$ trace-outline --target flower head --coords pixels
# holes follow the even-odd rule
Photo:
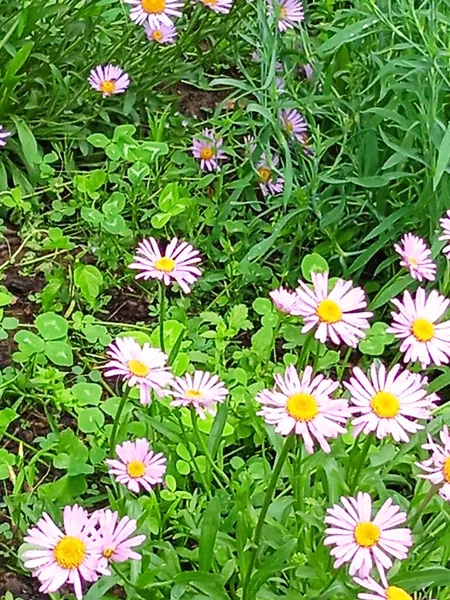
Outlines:
[[[267,159],[265,153],[263,153],[260,160],[257,165],[257,170],[259,186],[264,196],[272,196],[283,192],[284,188],[284,177],[276,172],[275,169],[279,163],[279,156],[274,156],[270,165]]]
[[[195,371],[193,375],[188,373],[183,377],[176,377],[172,384],[173,391],[169,393],[175,398],[171,403],[172,406],[193,406],[200,418],[205,419],[205,411],[213,415],[215,414],[215,407],[217,403],[222,403],[228,394],[228,390],[216,375],[201,371]]]
[[[125,0],[126,3],[132,5],[130,13],[130,18],[136,23],[140,25],[146,22],[152,27],[157,28],[161,25],[165,25],[169,27],[172,25],[172,18],[181,16],[180,8],[184,5],[181,0]]]
[[[304,10],[302,2],[298,0],[268,0],[268,4],[269,14],[274,15],[279,15],[278,28],[280,32],[283,32],[290,28],[292,28],[304,20]]]
[[[372,593],[358,593],[358,600],[413,600],[413,597],[402,588],[386,585],[381,585],[371,578],[363,579],[355,577],[354,580],[357,584],[369,590]]]
[[[192,148],[193,156],[200,160],[200,165],[201,169],[209,171],[220,170],[220,167],[218,161],[226,158],[226,154],[221,149],[223,142],[222,138],[216,138],[212,130],[204,129],[202,133],[202,138],[194,138]]]
[[[324,452],[330,452],[330,447],[327,438],[336,438],[341,434],[346,432],[345,425],[350,414],[347,401],[342,398],[334,400],[331,395],[337,388],[339,384],[321,375],[312,378],[313,371],[310,366],[306,367],[301,378],[293,365],[289,365],[284,375],[275,374],[275,388],[271,390],[262,390],[255,399],[264,406],[259,413],[269,425],[275,425],[275,431],[283,436],[292,433],[302,436],[306,450],[311,454],[314,450],[314,438],[318,443]]]
[[[185,242],[179,242],[177,238],[173,238],[166,248],[164,252],[162,252],[156,240],[152,237],[138,244],[136,255],[133,263],[129,265],[129,268],[141,271],[136,275],[136,279],[142,278],[146,280],[151,279],[157,279],[163,282],[167,286],[174,282],[180,286],[184,293],[188,293],[191,291],[190,287],[198,278],[201,274],[200,269],[194,265],[200,262],[199,251],[194,249],[193,246]]]
[[[166,471],[166,460],[162,453],[155,454],[150,448],[148,441],[144,438],[134,441],[125,441],[122,445],[117,445],[115,449],[119,459],[107,459],[106,462],[109,467],[109,473],[115,476],[117,482],[125,485],[133,492],[138,493],[141,487],[150,492],[155,485],[163,481],[163,477]]]
[[[337,568],[346,563],[350,563],[349,573],[353,576],[357,573],[364,579],[368,577],[374,564],[383,579],[385,575],[385,569],[389,569],[393,563],[391,556],[401,560],[407,558],[408,550],[412,543],[411,531],[407,528],[400,528],[396,526],[406,521],[407,515],[388,498],[373,519],[372,517],[372,500],[370,494],[359,492],[356,498],[352,497],[342,497],[339,504],[335,504],[332,508],[328,509],[325,521],[330,527],[325,530],[326,536],[324,544],[334,546],[330,552],[336,559],[333,567]]]
[[[25,567],[32,570],[34,576],[40,580],[41,584],[40,591],[46,593],[54,593],[67,583],[73,586],[76,597],[80,600],[82,596],[82,581],[92,582],[98,579],[99,573],[109,574],[108,570],[103,568],[100,563],[101,555],[96,545],[94,534],[96,520],[91,518],[83,508],[76,505],[65,507],[63,513],[64,530],[60,530],[48,514],[44,513],[36,525],[29,530],[24,540],[34,548],[24,551]]]
[[[415,464],[427,474],[420,474],[419,477],[430,480],[433,485],[440,485],[439,493],[445,500],[450,501],[450,434],[448,426],[444,426],[440,433],[440,438],[442,445],[434,442],[430,435],[428,438],[428,442],[421,447],[431,452],[431,457],[423,461]]]
[[[303,71],[306,78],[306,79],[311,80],[313,77],[314,73],[314,69],[312,64],[308,63],[304,65],[303,66]]]
[[[443,234],[439,238],[439,240],[444,241],[450,241],[450,210],[448,210],[445,217],[440,219],[440,224],[443,230]],[[443,249],[443,253],[450,257],[450,244],[447,244]]]
[[[227,14],[230,12],[234,2],[234,0],[198,0],[208,8],[215,12],[219,14]]]
[[[158,27],[152,26],[147,22],[145,26],[145,32],[149,40],[156,42],[160,44],[171,44],[175,43],[175,39],[177,35],[176,27],[172,24],[169,25],[161,24]]]
[[[299,111],[295,109],[288,109],[290,110],[283,109],[280,114],[280,119],[283,127],[287,133],[298,141],[304,143],[306,138],[306,134],[308,127],[306,121]]]
[[[386,366],[373,363],[368,376],[358,367],[353,368],[353,375],[348,383],[344,382],[345,387],[349,390],[353,404],[352,413],[358,415],[352,422],[354,429],[353,433],[356,437],[361,431],[366,434],[375,431],[379,440],[391,434],[395,441],[409,442],[409,434],[413,434],[424,428],[417,420],[430,418],[430,411],[437,396],[428,394],[424,387],[428,382],[426,378],[403,369],[397,364],[390,371],[386,371]]]
[[[414,299],[408,291],[403,292],[403,300],[393,299],[392,303],[398,308],[399,312],[391,312],[393,320],[392,325],[387,329],[387,333],[392,333],[398,338],[403,340],[400,346],[400,351],[405,353],[403,361],[408,362],[419,361],[424,368],[432,362],[438,366],[449,362],[450,352],[450,321],[445,321],[441,323],[436,323],[445,312],[448,307],[450,301],[433,289],[428,296],[423,288],[418,288]]]
[[[0,147],[2,147],[6,145],[6,139],[12,135],[11,132],[4,129],[3,126],[0,125]]]
[[[164,390],[174,377],[167,366],[167,355],[157,348],[152,347],[146,342],[142,347],[134,338],[128,337],[115,339],[109,346],[107,353],[112,359],[105,365],[105,377],[112,377],[118,376],[124,379],[130,387],[138,386],[140,390],[140,402],[145,405],[151,403],[151,389],[161,398],[164,394]]]
[[[131,549],[140,545],[145,541],[145,535],[140,535],[131,537],[137,527],[137,521],[126,516],[119,520],[119,514],[108,509],[96,511],[93,515],[93,518],[97,518],[98,524],[96,545],[102,557],[102,565],[107,566],[109,562],[123,562],[130,559],[137,560],[141,559],[141,555]]]
[[[299,314],[296,312],[297,304],[297,296],[295,292],[291,292],[283,287],[281,287],[268,293],[277,308],[282,312],[288,314]]]
[[[123,71],[120,67],[110,64],[103,66],[98,66],[91,70],[88,80],[92,88],[93,88],[102,93],[103,97],[109,96],[122,93],[129,87],[130,81],[129,75]]]
[[[365,338],[364,330],[369,328],[368,320],[374,313],[362,311],[367,307],[364,291],[359,287],[353,287],[352,282],[338,279],[332,290],[328,292],[328,273],[311,273],[313,287],[312,291],[304,282],[299,281],[300,286],[296,291],[298,298],[298,312],[303,318],[305,324],[301,332],[305,333],[317,326],[315,337],[324,344],[329,337],[333,343],[338,344],[342,341],[349,346],[356,347],[360,338]]]
[[[431,259],[431,251],[423,239],[410,233],[404,235],[400,244],[394,244],[394,248],[401,258],[400,265],[408,269],[412,278],[416,279],[420,282],[424,279],[435,281],[436,265]]]

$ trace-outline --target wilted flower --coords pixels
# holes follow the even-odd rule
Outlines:
[[[6,139],[12,135],[10,131],[5,130],[3,126],[0,125],[0,147],[2,147],[6,145]]]
[[[394,248],[401,258],[400,265],[408,269],[412,277],[420,282],[424,279],[435,281],[436,265],[430,258],[431,252],[423,239],[412,234],[405,234],[402,239],[400,244],[394,244]]]
[[[91,70],[88,80],[92,88],[93,88],[101,92],[104,97],[122,93],[129,87],[130,81],[128,74],[119,67],[111,64],[104,66],[98,66]]]
[[[400,351],[405,353],[404,358],[405,363],[419,361],[424,368],[432,362],[438,366],[449,362],[450,352],[450,321],[445,321],[441,323],[435,324],[445,312],[449,304],[449,300],[434,290],[427,296],[424,289],[418,288],[414,299],[408,291],[403,292],[403,300],[393,299],[392,303],[398,308],[399,312],[391,312],[393,320],[392,324],[386,331],[403,340],[400,346]]]
[[[193,375],[188,373],[183,377],[176,377],[172,384],[172,391],[170,392],[174,399],[171,403],[172,406],[190,406],[194,407],[198,415],[204,420],[206,411],[214,416],[216,409],[216,404],[223,402],[229,392],[217,375],[212,375],[208,372],[199,371],[195,371]]]
[[[147,36],[150,41],[154,41],[160,44],[173,44],[177,35],[176,27],[172,24],[169,25],[161,24],[157,27],[152,26],[148,23],[146,23],[145,28],[145,32]]]
[[[140,390],[140,402],[145,405],[151,403],[151,389],[161,398],[164,394],[164,390],[174,377],[167,366],[167,355],[157,348],[152,347],[148,342],[141,347],[135,339],[130,337],[122,337],[114,340],[109,346],[107,353],[112,359],[105,366],[105,377],[111,377],[118,376],[125,380],[130,387],[138,386]]]
[[[296,314],[297,300],[297,296],[295,292],[291,292],[283,287],[281,287],[268,293],[277,308],[282,312],[288,314]]]
[[[450,239],[450,210],[448,210],[445,217],[440,219],[440,224],[443,230],[443,234],[439,238],[439,240],[448,242]],[[448,244],[443,248],[443,253],[450,257],[450,244]]]
[[[313,453],[315,438],[324,452],[330,452],[330,447],[327,438],[335,438],[346,432],[345,425],[350,415],[347,402],[344,398],[332,399],[331,394],[338,388],[339,384],[320,375],[312,378],[313,371],[310,366],[306,367],[301,378],[294,366],[290,365],[283,376],[278,374],[274,376],[276,385],[273,390],[262,390],[255,399],[264,406],[259,413],[269,425],[275,425],[275,431],[283,436],[292,433],[302,436],[307,452]]]
[[[208,8],[219,14],[228,14],[231,10],[234,0],[198,0]]]
[[[161,25],[172,26],[172,17],[178,17],[182,14],[180,10],[184,3],[180,0],[125,0],[126,3],[132,5],[130,13],[130,18],[135,22],[140,25],[146,22],[152,27],[157,28]]]
[[[280,117],[282,125],[286,132],[293,137],[298,141],[304,143],[307,130],[308,126],[306,121],[299,111],[295,109],[283,109],[281,112]]]
[[[274,168],[278,167],[279,161],[279,156],[274,156],[270,165],[267,160],[265,153],[263,153],[260,160],[257,165],[257,171],[259,183],[259,186],[264,196],[269,196],[278,194],[283,192],[284,188],[284,177],[276,172]]]
[[[119,520],[119,514],[108,509],[96,511],[92,516],[98,520],[98,525],[96,540],[96,545],[102,557],[101,562],[106,569],[108,562],[123,562],[130,559],[137,560],[141,559],[141,555],[131,549],[142,544],[145,540],[145,535],[139,535],[131,538],[137,527],[137,521],[126,516]]]
[[[278,28],[280,32],[285,32],[288,28],[292,28],[304,20],[304,11],[303,4],[298,0],[268,0],[268,4],[269,14],[279,14]]]
[[[226,154],[221,149],[223,142],[222,138],[216,138],[213,131],[205,128],[202,133],[202,138],[194,138],[192,148],[193,156],[200,160],[200,165],[201,169],[209,171],[220,170],[220,167],[218,161],[226,158]]]
[[[450,501],[450,437],[449,428],[445,425],[439,434],[442,446],[434,441],[429,435],[428,442],[421,447],[431,452],[431,457],[423,461],[415,464],[428,474],[419,475],[419,477],[430,480],[432,484],[440,486],[439,493],[445,500]]]
[[[368,493],[359,492],[356,498],[352,497],[341,497],[340,501],[342,505],[338,504],[327,510],[325,521],[330,527],[325,530],[326,536],[323,544],[335,546],[330,552],[336,559],[333,567],[337,568],[346,563],[350,563],[349,573],[353,576],[357,573],[363,579],[368,577],[374,565],[383,579],[385,575],[385,569],[389,569],[393,564],[391,556],[401,560],[407,558],[409,548],[412,544],[411,530],[407,528],[397,528],[396,526],[406,521],[408,515],[389,499],[383,505],[372,520],[372,499]]]
[[[133,492],[138,493],[141,487],[150,492],[154,486],[163,481],[163,477],[166,471],[166,460],[162,453],[155,454],[150,448],[148,441],[144,438],[134,441],[126,441],[122,444],[116,446],[115,450],[120,460],[112,459],[107,459],[106,462],[109,467],[109,473],[114,476],[117,482],[125,485]]]
[[[354,580],[357,584],[369,590],[372,593],[358,593],[358,600],[413,600],[413,597],[402,588],[386,585],[381,585],[371,578],[362,579],[355,577]]]
[[[360,338],[365,338],[364,330],[369,328],[369,319],[374,313],[362,311],[367,307],[367,303],[364,292],[360,287],[354,287],[352,282],[338,279],[332,290],[328,292],[328,273],[311,273],[313,289],[301,281],[299,281],[300,286],[296,291],[298,298],[298,312],[303,318],[305,323],[301,333],[305,333],[318,326],[314,337],[324,344],[329,337],[333,343],[338,344],[342,341],[349,346],[356,347]]]

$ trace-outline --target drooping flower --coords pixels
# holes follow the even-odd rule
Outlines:
[[[59,529],[48,514],[44,513],[35,526],[29,530],[24,540],[35,548],[24,551],[25,567],[32,570],[34,576],[40,580],[41,584],[40,591],[46,593],[54,593],[67,583],[73,586],[76,597],[81,600],[82,596],[82,581],[92,582],[98,579],[99,574],[110,574],[100,563],[102,557],[97,547],[94,534],[96,520],[91,518],[83,508],[75,505],[65,507],[63,513],[63,532]]]
[[[264,196],[269,196],[278,194],[283,192],[284,188],[284,177],[275,171],[275,169],[279,163],[279,156],[273,156],[271,163],[270,165],[267,159],[265,153],[263,153],[260,160],[257,165],[257,170],[259,186]]]
[[[428,394],[425,387],[428,382],[426,378],[403,369],[397,364],[390,371],[386,371],[385,366],[372,363],[369,377],[358,367],[353,368],[353,375],[348,383],[344,382],[351,395],[351,400],[355,406],[350,409],[352,413],[357,415],[352,422],[354,428],[353,435],[357,436],[361,432],[367,434],[374,431],[379,439],[391,435],[396,442],[409,442],[409,434],[413,434],[425,427],[417,422],[417,419],[429,419],[431,415],[430,411],[437,396]]]
[[[439,240],[448,242],[450,239],[450,210],[448,210],[445,217],[440,218],[440,224],[443,230],[443,234],[439,238]],[[450,244],[447,244],[443,249],[443,253],[449,257],[450,255]]]
[[[450,301],[433,289],[428,296],[423,288],[419,288],[413,298],[408,291],[404,291],[402,301],[393,298],[392,303],[398,308],[399,312],[391,312],[393,322],[386,332],[394,334],[398,338],[403,340],[400,346],[400,351],[405,353],[403,358],[404,362],[412,362],[419,361],[424,368],[433,362],[437,366],[449,363],[450,351],[450,321],[445,321],[441,323],[436,323],[442,316],[448,307]]]
[[[303,71],[306,78],[306,79],[310,80],[312,79],[314,74],[314,70],[312,64],[308,63],[304,65],[303,66]]]
[[[192,148],[192,153],[195,158],[200,160],[200,168],[211,172],[214,170],[220,170],[219,160],[226,159],[226,155],[221,148],[223,144],[223,138],[216,138],[214,132],[209,129],[204,129],[202,132],[202,138],[194,138]]]
[[[279,14],[278,28],[280,32],[283,32],[290,28],[292,28],[304,20],[304,10],[302,2],[298,0],[268,0],[269,15]]]
[[[331,395],[339,387],[338,383],[319,375],[313,378],[313,370],[311,366],[306,367],[301,378],[294,366],[290,364],[283,375],[275,374],[275,388],[271,390],[262,390],[255,399],[264,406],[259,413],[269,425],[275,425],[275,431],[283,436],[293,433],[302,437],[307,452],[312,453],[314,449],[314,439],[318,442],[323,451],[328,453],[331,449],[327,440],[336,438],[346,432],[345,425],[350,415],[347,402],[344,398],[332,399]]]
[[[408,269],[412,278],[416,279],[420,282],[424,279],[434,281],[436,273],[436,264],[430,259],[431,251],[423,239],[410,233],[404,235],[399,245],[394,243],[394,248],[401,258],[400,265]]]
[[[0,147],[2,147],[6,146],[6,142],[7,138],[11,136],[13,134],[9,131],[4,129],[4,127],[0,125]]]
[[[102,93],[103,97],[107,97],[116,94],[124,93],[129,86],[130,82],[129,75],[119,67],[111,64],[104,66],[98,66],[91,70],[88,80],[92,88],[93,88]]]
[[[421,447],[431,452],[430,458],[415,464],[427,474],[420,474],[419,477],[430,480],[433,485],[440,485],[439,493],[443,499],[450,501],[450,435],[449,428],[445,425],[439,434],[442,445],[437,443],[428,435],[428,442]]]
[[[358,594],[358,600],[413,600],[413,597],[402,588],[395,586],[386,585],[382,585],[371,578],[362,579],[355,577],[354,580],[357,584],[369,590],[372,593],[367,593],[363,592]]]
[[[145,28],[145,32],[149,40],[156,42],[160,44],[174,44],[177,33],[176,27],[172,24],[170,25],[161,24],[157,27],[152,26],[148,23],[146,23]]]
[[[328,273],[311,273],[313,289],[301,281],[299,281],[300,286],[296,291],[298,298],[298,312],[303,318],[305,323],[301,333],[305,333],[318,326],[314,337],[324,344],[328,338],[334,343],[339,345],[341,341],[349,346],[356,347],[360,338],[365,338],[365,330],[369,328],[368,319],[374,314],[363,310],[367,307],[367,303],[364,292],[360,287],[354,287],[352,282],[338,279],[332,290],[328,292]]]
[[[137,521],[126,516],[120,519],[118,513],[114,512],[109,509],[103,509],[93,513],[93,518],[97,518],[98,526],[96,540],[96,546],[102,558],[102,566],[107,567],[109,562],[123,562],[130,559],[137,560],[141,560],[141,555],[134,551],[133,548],[142,544],[145,540],[145,535],[139,535],[131,537],[137,527]]]
[[[364,579],[368,577],[373,567],[377,569],[383,580],[385,576],[385,570],[390,568],[393,564],[392,557],[402,560],[406,558],[412,542],[411,532],[409,528],[397,528],[398,525],[405,522],[408,514],[400,511],[400,507],[394,504],[391,499],[387,499],[374,518],[372,518],[372,499],[368,493],[359,492],[356,498],[352,497],[341,497],[340,503],[327,510],[325,522],[332,527],[326,528],[324,544],[334,546],[329,553],[335,557],[334,567],[338,568],[345,563],[350,563],[349,573],[352,576],[358,573],[359,577]]]
[[[295,109],[282,109],[280,115],[280,119],[283,127],[287,133],[298,141],[304,143],[306,138],[306,134],[308,127],[306,121],[299,111]]]
[[[274,304],[280,311],[284,313],[294,315],[299,313],[296,312],[297,302],[297,296],[295,292],[292,292],[282,287],[281,287],[268,293]]]
[[[167,286],[175,282],[180,286],[184,293],[189,293],[193,284],[200,277],[201,273],[200,269],[194,265],[200,263],[199,251],[186,242],[179,242],[177,238],[173,238],[167,246],[164,252],[162,252],[156,240],[152,237],[143,241],[138,245],[134,262],[128,266],[129,268],[141,271],[136,275],[136,279],[143,278],[144,280],[153,279],[157,279],[163,282]]]
[[[162,482],[166,469],[166,460],[162,453],[155,454],[150,448],[148,441],[144,438],[133,441],[125,441],[122,445],[117,445],[115,449],[119,459],[107,459],[106,462],[109,467],[109,473],[114,476],[117,482],[126,485],[132,492],[139,493],[141,487],[150,492],[154,486]]]
[[[120,376],[131,387],[138,386],[140,390],[140,403],[146,405],[151,403],[151,389],[160,397],[164,395],[166,387],[171,383],[173,376],[167,365],[167,355],[157,348],[152,347],[148,342],[142,346],[132,337],[122,337],[114,340],[109,346],[107,352],[111,359],[105,366],[105,377],[112,377]]]
[[[213,415],[216,413],[216,404],[224,401],[229,392],[217,375],[212,375],[208,372],[199,371],[195,371],[193,375],[188,373],[183,377],[176,377],[172,384],[173,389],[171,393],[175,399],[171,403],[172,406],[193,406],[200,418],[205,419],[205,411]]]
[[[228,14],[231,10],[234,0],[198,0],[208,8],[219,14]]]
[[[131,5],[130,18],[136,23],[141,25],[146,22],[152,27],[157,28],[161,25],[172,26],[172,17],[180,17],[182,13],[180,9],[183,5],[183,1],[179,0],[125,0],[126,3]]]

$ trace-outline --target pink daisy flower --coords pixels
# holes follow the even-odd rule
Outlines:
[[[358,600],[414,600],[413,597],[402,588],[386,585],[381,585],[371,578],[363,579],[355,577],[354,580],[357,584],[369,590],[372,593],[358,593]]]
[[[0,147],[2,147],[6,146],[6,139],[12,135],[10,131],[5,130],[3,126],[0,125]]]
[[[289,314],[296,314],[297,302],[297,296],[295,292],[291,292],[283,287],[281,287],[268,293],[277,309],[284,313]]]
[[[338,388],[339,384],[321,375],[312,378],[313,371],[310,366],[306,367],[301,380],[294,366],[290,364],[283,375],[275,374],[275,388],[271,390],[262,390],[255,399],[264,406],[259,413],[269,425],[275,425],[275,431],[285,436],[291,433],[302,436],[307,452],[311,454],[314,450],[314,438],[318,443],[324,452],[329,453],[331,449],[326,438],[337,438],[339,434],[346,433],[345,424],[350,415],[347,400],[340,398],[335,400],[331,398],[331,394]]]
[[[91,70],[88,80],[92,88],[93,88],[102,93],[103,97],[107,97],[115,94],[119,94],[125,92],[130,83],[129,75],[123,71],[120,67],[110,64],[103,66],[98,66]]]
[[[269,165],[265,154],[263,153],[260,160],[257,165],[257,171],[260,189],[265,197],[268,196],[276,195],[283,192],[284,188],[284,177],[276,172],[274,169],[279,165],[279,156],[274,156],[272,160],[272,165]]]
[[[354,429],[353,433],[355,437],[362,432],[366,434],[375,431],[378,438],[383,439],[390,434],[396,442],[410,442],[408,433],[413,434],[425,427],[417,422],[418,419],[427,419],[431,417],[430,411],[437,396],[428,394],[424,387],[429,381],[425,378],[403,369],[397,364],[390,371],[386,371],[385,366],[372,363],[368,377],[358,366],[353,369],[353,375],[348,383],[344,382],[345,386],[351,394],[351,400],[355,406],[350,409],[352,413],[358,415],[352,422]]]
[[[335,546],[331,550],[330,554],[336,558],[334,567],[338,568],[345,563],[350,563],[349,572],[351,576],[357,574],[364,579],[368,577],[374,564],[383,580],[385,576],[385,569],[389,569],[393,563],[391,556],[401,560],[407,557],[409,548],[412,544],[412,538],[410,529],[396,527],[407,520],[407,515],[388,498],[372,520],[372,499],[368,493],[359,492],[356,498],[350,497],[341,497],[341,505],[337,504],[327,510],[325,521],[330,527],[325,530],[326,536],[323,544]]]
[[[151,389],[160,397],[164,396],[166,386],[171,383],[173,376],[167,365],[167,356],[160,349],[151,347],[147,342],[141,347],[135,339],[130,337],[117,338],[109,345],[107,353],[112,359],[104,367],[106,377],[121,377],[131,387],[138,386],[140,390],[140,403],[146,405],[151,403]]]
[[[398,308],[399,312],[391,312],[393,320],[392,324],[386,331],[403,340],[400,346],[400,351],[405,353],[403,360],[407,362],[419,361],[424,369],[432,362],[437,366],[448,363],[450,355],[450,321],[446,321],[436,324],[447,309],[450,301],[435,290],[431,291],[428,297],[424,289],[418,288],[414,299],[408,291],[403,292],[403,300],[393,299],[392,303]]]
[[[172,406],[193,406],[200,418],[205,419],[205,411],[215,416],[216,408],[216,404],[224,401],[229,392],[222,382],[216,375],[212,375],[208,372],[196,370],[193,375],[188,373],[183,377],[176,377],[172,384],[173,391],[170,394],[175,398],[171,403]]]
[[[305,323],[301,333],[305,333],[318,326],[314,337],[324,344],[329,339],[336,344],[343,342],[349,346],[356,347],[360,338],[365,338],[364,330],[369,328],[368,320],[374,313],[362,311],[367,307],[367,303],[364,292],[360,287],[353,287],[352,282],[338,279],[332,290],[328,292],[328,273],[316,273],[311,273],[313,289],[301,281],[299,281],[300,286],[296,291],[298,298],[298,314],[302,316]]]
[[[73,586],[75,594],[78,600],[82,599],[82,581],[94,582],[98,579],[99,573],[109,574],[108,570],[103,568],[100,564],[101,555],[96,546],[96,542],[94,537],[96,520],[89,517],[88,513],[81,506],[65,506],[63,513],[64,531],[59,529],[48,514],[44,513],[36,525],[29,530],[24,540],[35,548],[24,551],[25,567],[32,570],[34,576],[40,580],[41,584],[40,591],[46,593],[54,593],[67,583]]]
[[[175,43],[175,39],[177,35],[177,31],[175,26],[173,24],[169,25],[160,24],[159,27],[150,26],[150,24],[146,22],[145,28],[145,32],[149,41],[154,41],[160,44],[171,44]]]
[[[400,244],[394,244],[394,248],[401,258],[400,265],[408,269],[412,278],[416,279],[420,282],[424,279],[435,281],[436,265],[431,259],[431,251],[423,239],[410,233],[404,235]]]
[[[287,132],[290,135],[298,141],[304,143],[306,137],[306,133],[308,128],[306,121],[299,111],[295,109],[283,109],[280,114],[280,118],[282,126]]]
[[[440,219],[440,224],[443,230],[443,234],[439,238],[439,240],[444,241],[450,241],[450,210],[448,210],[445,217]],[[443,248],[443,253],[450,256],[450,244],[449,244]]]
[[[298,0],[268,0],[269,15],[279,15],[278,28],[280,32],[283,32],[290,28],[292,28],[304,20],[304,11],[303,4]]]
[[[163,282],[167,286],[174,282],[180,286],[184,293],[190,293],[192,284],[200,277],[201,273],[200,269],[194,265],[200,262],[199,251],[186,242],[179,242],[177,238],[173,238],[167,246],[164,252],[162,252],[156,240],[152,237],[138,244],[136,255],[133,263],[129,265],[129,268],[141,271],[136,275],[136,279],[142,278],[146,280],[151,279],[157,279]]]
[[[445,425],[439,434],[442,446],[434,441],[429,435],[428,442],[421,447],[432,452],[431,457],[421,462],[415,464],[428,474],[420,474],[419,477],[430,480],[433,485],[441,485],[439,493],[443,499],[450,501],[450,435],[448,426]]]
[[[122,444],[116,446],[115,450],[120,460],[112,459],[107,459],[106,462],[109,467],[109,473],[114,476],[117,482],[126,485],[132,492],[139,493],[141,487],[150,492],[156,484],[163,482],[163,477],[166,471],[166,460],[162,453],[155,454],[150,448],[148,441],[144,438],[134,441],[126,441]]]
[[[182,13],[180,9],[183,5],[182,0],[125,0],[126,3],[131,5],[130,18],[136,23],[140,25],[146,22],[152,27],[157,28],[161,25],[172,26],[172,17],[180,17]]]
[[[202,138],[194,138],[193,142],[192,151],[194,157],[200,160],[200,168],[211,172],[214,170],[221,170],[218,161],[221,160],[226,159],[226,154],[221,149],[223,142],[222,138],[216,138],[212,130],[204,129],[202,133]]]
[[[231,10],[234,0],[198,0],[208,8],[215,12],[219,14],[228,14]]]
[[[98,528],[97,532],[96,545],[102,557],[102,566],[107,567],[109,562],[123,562],[130,559],[137,560],[141,560],[141,555],[131,549],[140,545],[145,541],[145,535],[140,535],[131,537],[137,527],[137,521],[126,516],[119,520],[119,514],[108,509],[96,511],[92,516],[98,520]]]

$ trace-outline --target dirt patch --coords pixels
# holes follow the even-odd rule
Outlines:
[[[173,88],[170,91],[178,96],[179,100],[179,111],[184,115],[201,119],[206,118],[209,113],[213,112],[216,108],[229,94],[230,90],[212,90],[208,91],[199,89],[190,85],[180,82]]]
[[[122,323],[129,323],[148,322],[150,318],[149,315],[149,309],[148,298],[144,296],[137,296],[135,292],[127,295],[126,290],[121,289],[113,291],[112,298],[106,307],[108,314],[107,320]]]
[[[22,600],[48,600],[48,595],[46,595],[39,593],[39,582],[36,580],[30,577],[12,572],[8,572],[0,567],[0,597],[3,597],[8,591],[12,594],[14,598],[22,598]]]

